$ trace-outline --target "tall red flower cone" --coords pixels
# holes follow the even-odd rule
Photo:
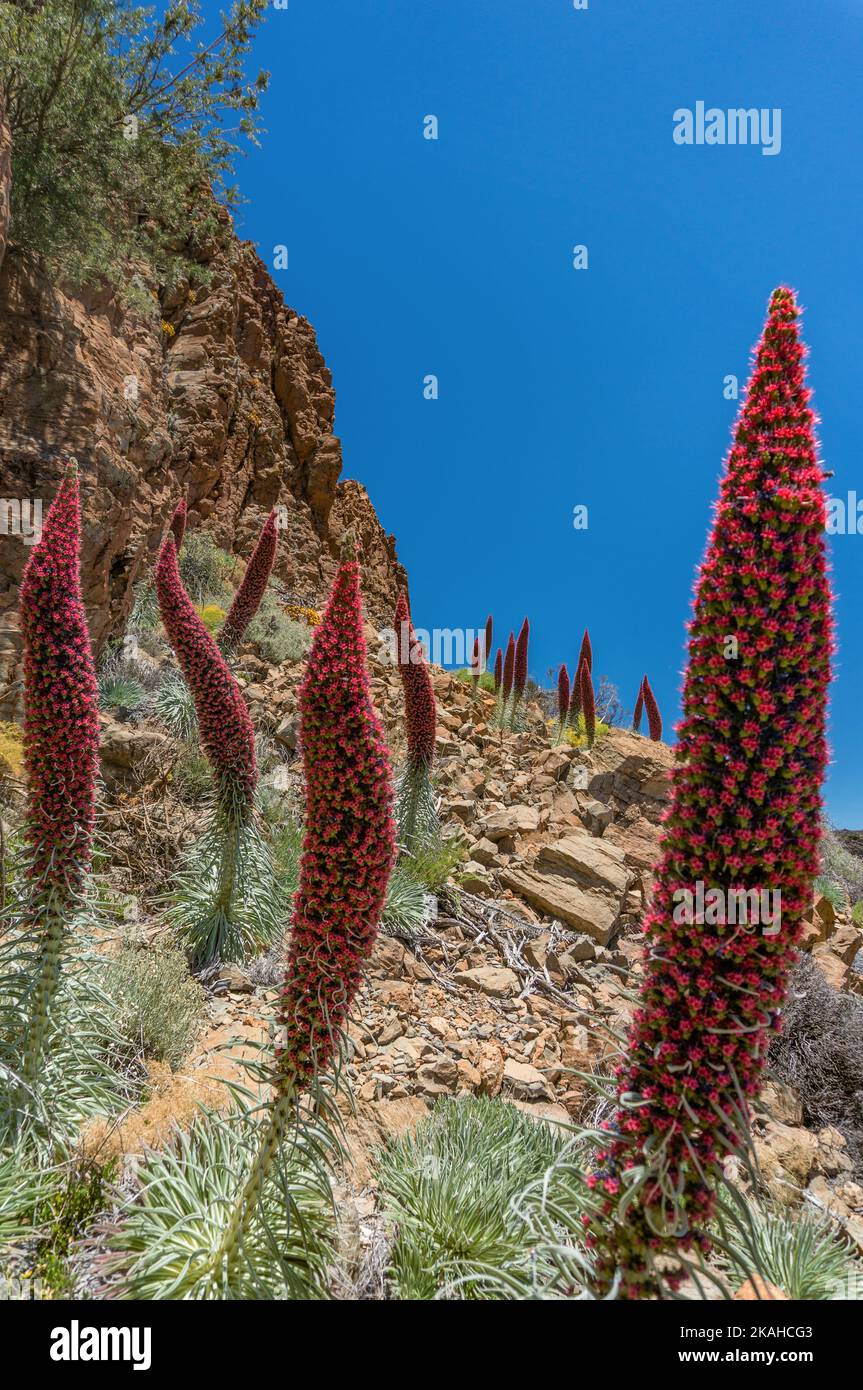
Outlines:
[[[601,1289],[620,1271],[624,1296],[656,1294],[664,1285],[653,1256],[710,1247],[708,1233],[723,1154],[740,1143],[739,1107],[760,1090],[770,1035],[779,1027],[788,974],[817,867],[821,812],[820,786],[827,758],[825,724],[832,644],[831,602],[824,541],[826,513],[794,294],[785,287],[774,292],[726,466],[708,547],[697,577],[675,771],[652,907],[645,925],[644,979],[624,1062],[618,1073],[618,1107],[591,1183],[596,1207],[589,1234],[596,1246]],[[726,659],[729,633],[736,637],[736,659]]]
[[[375,940],[395,854],[392,778],[386,740],[371,701],[363,627],[359,564],[354,559],[341,563],[323,619],[316,630],[300,694],[301,743],[305,773],[305,832],[299,888],[295,899],[290,950],[280,1012],[285,1041],[278,1060],[279,1076],[293,1086],[304,1086],[329,1063]]]
[[[581,662],[580,669],[580,687],[582,710],[588,747],[592,747],[595,739],[595,700],[593,682],[590,668],[585,657]]]
[[[394,618],[398,644],[398,658],[404,696],[408,763],[415,768],[428,768],[433,761],[435,749],[436,715],[436,704],[429,671],[411,621],[406,594],[402,591],[398,597]]]
[[[255,821],[254,798],[258,777],[253,726],[242,693],[219,648],[202,623],[181,581],[174,536],[167,534],[154,575],[163,624],[194,702],[201,742],[213,772],[216,797],[214,811],[197,843],[186,853],[173,890],[167,917],[196,967],[217,959],[234,962],[268,947],[278,927],[278,903],[273,888],[271,858]]]
[[[182,546],[187,522],[187,503],[184,498],[177,505],[173,514],[169,529],[174,539],[175,544],[178,554]]]
[[[504,705],[508,702],[513,687],[515,655],[515,640],[512,631],[508,640],[503,667],[502,696]]]
[[[253,726],[242,694],[216,643],[203,624],[182,584],[173,534],[169,534],[163,545],[155,572],[155,585],[164,627],[194,700],[203,748],[211,764],[220,799],[251,809],[258,776],[255,755]]]
[[[578,661],[577,665],[580,666],[582,661],[585,661],[589,671],[592,671],[592,649],[588,629],[585,629],[580,649]]]
[[[568,673],[565,663],[560,668],[558,676],[558,714],[560,725],[565,724],[568,716],[570,696],[570,682]]]
[[[513,683],[514,700],[516,704],[520,702],[524,694],[528,675],[529,620],[525,618],[519,633],[515,648]]]
[[[642,688],[645,711],[647,715],[649,734],[652,741],[660,741],[662,734],[662,722],[658,706],[646,675],[645,674]]]
[[[640,727],[644,702],[644,676],[639,690],[633,716],[632,727],[632,731],[637,733],[640,732]]]
[[[407,851],[414,851],[427,833],[437,826],[438,820],[430,773],[435,751],[436,719],[436,704],[430,674],[411,622],[406,593],[402,591],[398,597],[394,618],[399,668],[404,695],[407,750],[404,767],[400,775],[397,791],[396,816],[400,842]]]
[[[249,560],[241,583],[235,595],[219,636],[219,647],[226,654],[232,654],[239,645],[263,598],[274,562],[278,543],[277,511],[273,509],[266,520],[255,548]]]
[[[288,1132],[304,1127],[308,1117],[296,1102],[331,1062],[374,945],[396,851],[392,778],[386,739],[372,705],[366,655],[358,563],[351,559],[341,562],[323,618],[316,629],[300,693],[301,744],[305,771],[305,829],[299,886],[294,902],[290,944],[278,1015],[282,1038],[275,1057],[275,1089],[261,1132],[259,1147],[212,1264],[229,1286],[234,1268],[244,1259],[244,1242],[272,1166]],[[318,1110],[326,1114],[326,1096],[317,1089]]]
[[[502,682],[503,660],[502,650],[498,648],[495,659],[494,668],[494,687],[495,695],[497,695],[501,689]]]
[[[582,687],[583,675],[586,668],[585,661],[581,659],[577,668],[571,689],[568,719],[569,725],[578,731],[579,717],[582,711]]]
[[[493,628],[493,619],[491,614],[486,619],[484,642],[483,659],[486,670],[490,660],[492,650]]]
[[[24,752],[28,791],[25,833],[27,846],[25,912],[29,929],[34,933],[35,971],[28,1023],[20,1055],[20,1071],[28,1098],[35,1088],[61,980],[61,955],[72,909],[85,884],[92,856],[99,735],[98,692],[80,580],[81,514],[77,470],[73,464],[66,471],[26,565],[20,588],[19,611],[24,650]]]
[[[29,850],[26,875],[37,891],[55,890],[68,901],[81,888],[90,864],[94,826],[99,734],[98,693],[80,579],[81,515],[77,469],[70,465],[44,520],[41,537],[32,550],[21,580],[19,610],[24,652],[24,754],[28,783],[26,838]]]
[[[475,639],[470,671],[473,697],[476,697],[480,676],[482,672],[483,663],[481,642],[478,635]]]

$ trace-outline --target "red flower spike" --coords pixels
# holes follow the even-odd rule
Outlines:
[[[497,695],[501,688],[502,680],[503,656],[501,649],[498,647],[494,665],[494,687],[495,695]]]
[[[44,520],[41,537],[30,553],[20,585],[19,613],[24,655],[24,756],[28,782],[26,835],[29,851],[26,875],[38,891],[58,890],[65,901],[81,889],[92,858],[99,735],[98,692],[80,580],[81,515],[77,469],[69,467]]]
[[[299,698],[302,749],[305,772],[305,833],[298,891],[295,899],[289,956],[279,1015],[285,1038],[277,1062],[283,1085],[305,1085],[328,1064],[362,978],[363,967],[373,948],[395,854],[396,832],[392,815],[393,791],[387,743],[371,701],[363,626],[359,564],[346,560],[339,568],[325,613],[314,637]]]
[[[771,1034],[778,1029],[791,965],[816,872],[822,813],[820,787],[827,759],[825,720],[833,643],[830,589],[825,552],[826,509],[794,294],[784,287],[774,292],[726,465],[708,547],[697,577],[677,755],[651,909],[645,923],[644,976],[617,1088],[621,1103],[608,1125],[609,1141],[600,1160],[603,1180],[643,1166],[644,1175],[621,1216],[592,1220],[599,1258],[597,1287],[607,1290],[620,1270],[623,1295],[647,1298],[663,1290],[651,1256],[683,1250],[707,1252],[715,1186],[727,1148],[737,1144],[733,1117],[741,1101],[758,1095]],[[731,913],[680,912],[680,889],[696,894],[698,882],[724,893],[768,893],[768,925],[717,920]],[[679,1193],[665,1226],[687,1232],[678,1247],[674,1234],[656,1237],[660,1193]],[[727,657],[729,631],[737,638],[735,657]],[[647,1102],[634,1107],[623,1100],[634,1094]]]
[[[570,693],[570,684],[568,672],[565,664],[560,667],[558,678],[558,712],[560,723],[564,724],[567,719],[569,707]]]
[[[591,671],[586,659],[582,658],[580,669],[580,687],[582,711],[584,719],[586,737],[589,748],[593,745],[595,738],[595,703],[594,690]]]
[[[485,668],[487,669],[492,649],[493,625],[492,615],[489,615],[486,621],[484,643],[483,660]]]
[[[525,689],[528,672],[529,620],[525,618],[515,646],[513,686],[516,703],[522,698]]]
[[[640,729],[644,700],[644,677],[640,686],[633,716],[632,731],[638,733]]]
[[[582,658],[577,668],[575,677],[572,683],[571,690],[568,717],[569,725],[578,730],[579,717],[582,711],[582,680],[585,664]]]
[[[471,665],[470,669],[471,675],[472,691],[473,695],[476,695],[479,679],[482,672],[482,659],[481,642],[478,635],[475,640]]]
[[[588,631],[586,628],[582,640],[577,666],[580,666],[582,661],[586,661],[588,670],[592,672],[592,649]]]
[[[219,636],[219,648],[226,653],[231,653],[238,647],[263,598],[275,558],[278,541],[277,512],[274,508],[267,518],[255,548],[249,560],[241,583],[235,595]]]
[[[258,776],[255,755],[253,728],[247,707],[236,681],[215,642],[204,626],[185,590],[179,574],[176,545],[170,533],[164,542],[155,573],[155,585],[163,624],[193,698],[198,719],[202,746],[213,769],[218,795],[223,802],[251,808]]]
[[[647,717],[650,738],[654,741],[660,741],[662,734],[662,722],[657,703],[654,696],[646,675],[645,674],[642,686],[644,706]]]
[[[419,641],[412,626],[406,594],[402,591],[398,597],[394,618],[396,634],[398,660],[404,695],[408,768],[415,770],[430,767],[434,757],[436,725],[436,704],[430,676]]]
[[[177,505],[173,514],[169,529],[174,539],[178,554],[182,546],[187,522],[187,501],[183,498]]]
[[[513,687],[515,654],[515,641],[512,631],[508,640],[503,667],[502,695],[504,704],[508,701]]]

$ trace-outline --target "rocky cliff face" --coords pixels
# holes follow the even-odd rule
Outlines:
[[[76,295],[49,281],[10,243],[0,257],[0,499],[41,499],[44,511],[53,497],[66,457],[78,458],[85,509],[83,582],[95,647],[123,628],[134,584],[147,573],[177,497],[188,494],[191,526],[204,526],[225,549],[247,554],[270,507],[284,507],[278,574],[301,598],[319,605],[327,591],[345,531],[350,527],[362,549],[367,609],[375,623],[388,621],[404,574],[396,558],[394,538],[385,535],[363,486],[339,480],[342,464],[340,442],[333,433],[335,398],[332,381],[309,322],[288,308],[251,244],[239,242],[227,226],[224,244],[201,253],[212,280],[194,293],[184,286],[154,305],[154,314],[128,313],[106,294]],[[29,550],[21,535],[0,535],[0,716],[14,709],[20,693],[17,587]],[[0,158],[0,185],[8,179],[8,159]],[[0,216],[0,249],[5,245],[5,220]]]

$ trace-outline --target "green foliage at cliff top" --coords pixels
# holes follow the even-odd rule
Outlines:
[[[206,42],[195,36],[204,19],[198,0],[173,0],[163,14],[119,0],[37,0],[30,5],[0,5],[0,91],[5,91],[12,146],[11,237],[15,244],[42,259],[51,271],[77,287],[105,282],[146,302],[148,282],[170,285],[193,274],[195,253],[223,231],[224,216],[213,196],[229,208],[237,201],[228,181],[242,139],[256,143],[258,102],[269,75],[247,80],[243,66],[256,27],[266,8],[266,0],[236,0],[218,33]]]

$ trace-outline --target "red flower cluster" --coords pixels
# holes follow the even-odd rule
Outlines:
[[[253,726],[243,696],[217,645],[204,626],[185,590],[179,572],[174,536],[169,533],[163,545],[155,573],[155,585],[163,624],[195,703],[202,745],[214,772],[219,799],[224,804],[251,808],[258,776],[255,754]]]
[[[660,741],[662,734],[662,722],[657,703],[646,675],[645,674],[642,688],[644,707],[647,716],[650,739],[654,741]]]
[[[436,724],[436,704],[430,675],[411,621],[406,595],[403,590],[398,597],[394,617],[399,667],[404,692],[408,766],[411,770],[428,769],[434,759]]]
[[[491,614],[486,619],[483,658],[486,669],[489,663],[492,648],[493,628],[493,620]]]
[[[513,687],[515,654],[515,640],[512,632],[510,632],[503,665],[502,697],[505,705],[509,699]]]
[[[174,538],[176,547],[178,554],[181,549],[185,532],[187,520],[187,502],[183,498],[176,506],[169,528],[170,532]]]
[[[500,690],[502,682],[503,656],[501,649],[498,647],[494,665],[494,690],[496,695]]]
[[[270,513],[247,565],[241,584],[237,590],[219,636],[219,648],[226,653],[232,653],[240,643],[263,598],[275,558],[278,539],[277,514],[274,508]]]
[[[570,696],[570,684],[568,672],[565,664],[560,667],[558,678],[558,712],[560,723],[565,724],[568,715]]]
[[[582,661],[586,662],[588,670],[592,672],[592,649],[589,636],[589,632],[586,628],[582,640],[577,666],[581,666]]]
[[[290,950],[279,1015],[286,1036],[277,1060],[283,1081],[303,1085],[327,1065],[362,977],[362,968],[373,947],[395,853],[396,832],[392,814],[392,780],[386,740],[371,702],[363,628],[359,565],[353,560],[341,564],[322,623],[317,627],[300,694],[301,741],[305,772],[306,827],[299,887],[295,900]]]
[[[585,731],[588,746],[592,747],[595,737],[595,703],[594,690],[590,666],[584,657],[580,665],[580,687],[582,711],[584,717]]]
[[[515,648],[513,686],[516,704],[522,697],[525,689],[528,673],[529,620],[525,618],[517,640]]]
[[[582,686],[585,669],[585,663],[582,657],[579,662],[571,689],[568,717],[569,724],[577,730],[580,714],[582,710]]]
[[[44,519],[41,538],[31,551],[20,585],[20,622],[24,651],[24,750],[28,784],[26,836],[30,851],[27,875],[40,890],[56,888],[71,895],[81,887],[90,863],[94,825],[99,733],[97,686],[80,581],[81,516],[77,470],[70,466]]]
[[[477,691],[478,685],[483,666],[481,643],[478,635],[475,640],[470,670],[471,674],[472,692],[475,695]]]
[[[644,702],[644,677],[640,686],[633,716],[632,731],[636,733],[640,731],[640,727]]]
[[[650,1253],[709,1246],[704,1232],[715,1206],[712,1187],[725,1147],[734,1144],[739,1101],[758,1092],[771,1033],[777,1030],[801,920],[810,900],[821,820],[820,784],[826,763],[825,717],[832,645],[831,599],[825,555],[825,505],[793,292],[783,288],[774,292],[724,476],[708,549],[697,579],[678,751],[652,910],[647,919],[644,981],[624,1064],[618,1071],[619,1103],[594,1182],[601,1199],[589,1234],[599,1257],[600,1284],[607,1287],[616,1268],[622,1270],[624,1294],[634,1297],[657,1292],[659,1279],[648,1268]],[[693,891],[698,881],[716,889],[781,892],[781,918],[769,926],[733,923],[727,907],[715,923],[677,910],[679,889]],[[633,1199],[618,1218],[611,1184],[643,1167]],[[682,1237],[655,1233],[662,1210]],[[736,659],[726,659],[728,632],[738,638]]]

